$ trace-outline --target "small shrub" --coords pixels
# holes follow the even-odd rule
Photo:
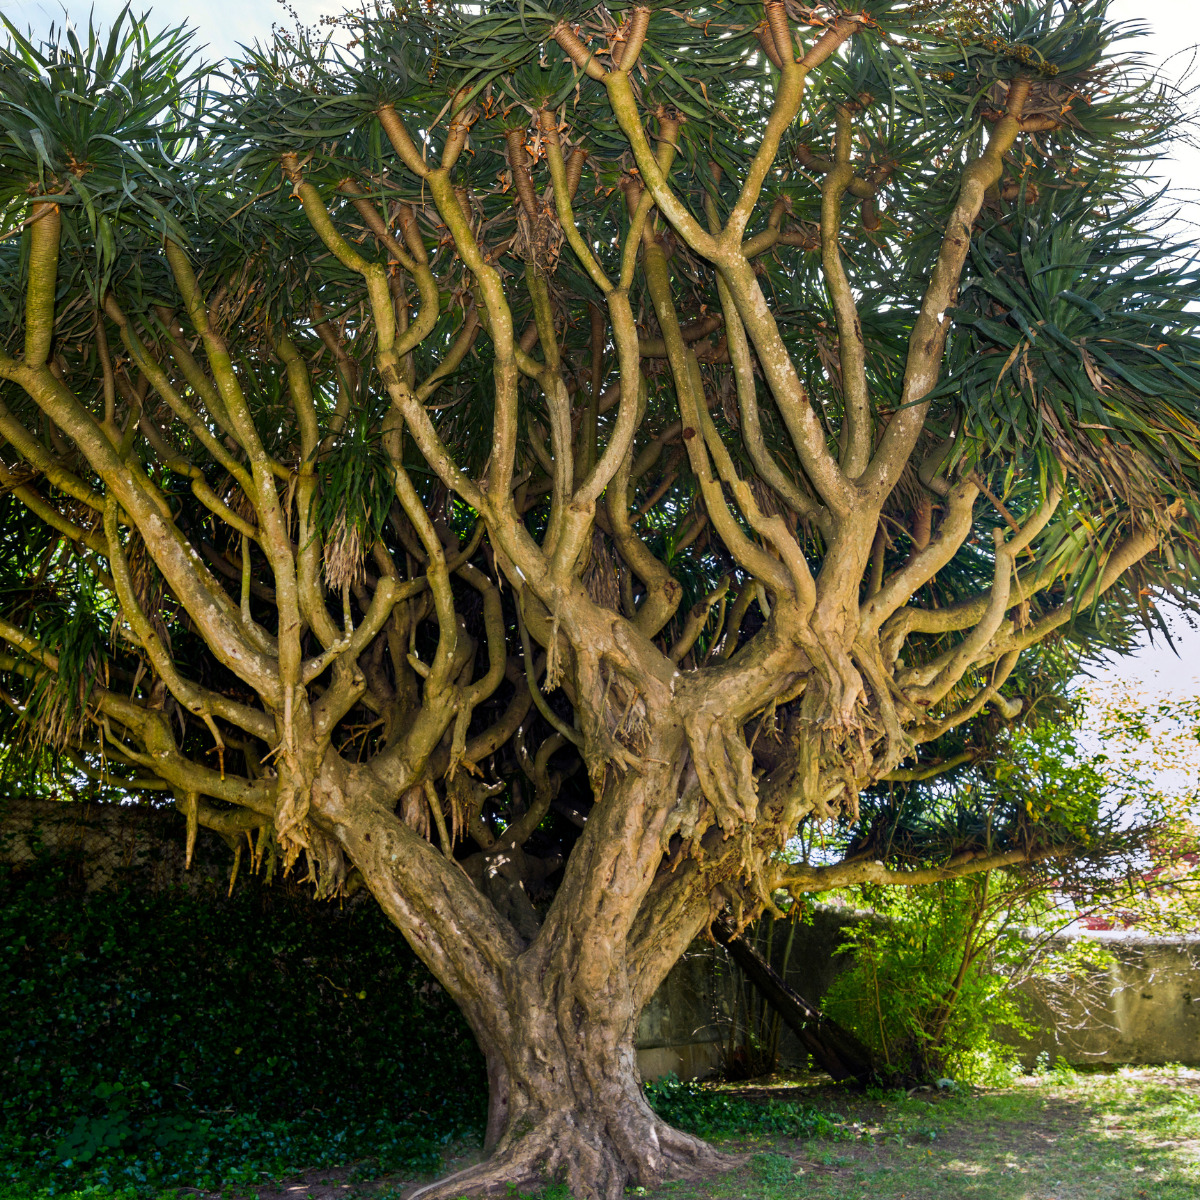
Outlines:
[[[882,919],[857,925],[845,949],[854,951],[853,966],[837,978],[824,999],[825,1012],[834,1020],[852,1029],[893,1076],[928,1081],[950,1078],[977,1083],[1009,1082],[1017,1051],[997,1041],[993,1033],[998,1026],[1027,1031],[1005,972],[1005,957],[1026,952],[1014,928],[1011,937],[996,936],[995,889],[1003,886],[984,877],[935,885],[925,889],[872,889],[869,900]]]
[[[682,1082],[672,1074],[646,1084],[647,1097],[654,1111],[671,1125],[704,1138],[717,1138],[743,1135],[786,1136],[798,1138],[826,1137],[835,1141],[854,1137],[837,1115],[822,1112],[813,1107],[780,1100],[754,1101],[693,1082]]]
[[[1070,1086],[1077,1081],[1078,1075],[1073,1066],[1060,1056],[1055,1059],[1050,1075],[1056,1084],[1063,1086]]]

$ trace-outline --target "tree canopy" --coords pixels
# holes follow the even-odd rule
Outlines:
[[[713,1152],[655,1118],[637,1091],[631,1044],[637,1013],[682,951],[722,911],[740,925],[792,894],[867,880],[911,882],[1089,852],[1103,814],[1068,791],[1037,815],[1013,786],[955,790],[953,804],[921,782],[956,768],[996,780],[994,748],[1006,722],[1034,719],[1081,652],[1125,644],[1165,597],[1193,604],[1200,469],[1200,360],[1192,247],[1172,245],[1155,213],[1154,165],[1190,114],[1139,62],[1133,28],[1108,22],[1105,1],[770,3],[659,8],[497,3],[379,8],[277,36],[227,67],[197,66],[186,35],[122,17],[110,34],[64,32],[37,46],[13,29],[0,56],[0,437],[4,739],[52,754],[65,775],[174,800],[187,822],[225,835],[239,862],[304,861],[321,896],[365,885],[462,1007],[490,1063],[492,1160],[446,1195],[563,1169],[579,1194],[612,1196],[708,1161]],[[790,839],[830,824],[842,832],[843,859],[792,863]],[[925,817],[885,837],[913,796]]]

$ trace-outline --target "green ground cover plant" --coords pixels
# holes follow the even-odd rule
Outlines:
[[[757,1101],[740,1097],[737,1093],[706,1087],[699,1083],[678,1080],[673,1074],[647,1084],[647,1095],[655,1112],[675,1126],[708,1139],[750,1134],[787,1136],[794,1138],[826,1137],[835,1140],[853,1135],[844,1131],[840,1117],[815,1107],[783,1100]]]
[[[1124,1068],[1108,1074],[1081,1074],[1063,1066],[1037,1077],[1021,1077],[1006,1088],[875,1092],[860,1097],[813,1094],[811,1105],[824,1116],[835,1137],[784,1138],[769,1133],[761,1122],[750,1121],[737,1136],[719,1138],[722,1149],[745,1155],[737,1169],[698,1184],[680,1183],[643,1193],[656,1200],[787,1200],[803,1196],[807,1200],[1052,1200],[1189,1200],[1200,1191],[1200,1071],[1177,1068]]]
[[[1200,1071],[1177,1067],[1125,1068],[1109,1073],[1082,1074],[1060,1064],[1055,1070],[1016,1079],[1006,1088],[914,1091],[875,1089],[857,1096],[833,1088],[781,1086],[774,1100],[770,1088],[756,1087],[756,1100],[742,1088],[669,1082],[650,1087],[653,1104],[682,1127],[701,1131],[735,1160],[733,1170],[657,1189],[631,1188],[627,1194],[657,1200],[976,1200],[1192,1200],[1200,1186]],[[256,1187],[160,1189],[148,1193],[158,1200],[262,1200],[398,1200],[429,1176],[412,1173],[358,1179],[349,1171],[322,1168]],[[143,1200],[147,1192],[121,1187],[33,1190],[0,1184],[0,1200]],[[571,1200],[571,1193],[560,1180],[535,1188],[510,1187],[507,1200]],[[459,1146],[450,1168],[462,1166],[464,1150]],[[805,1120],[787,1122],[797,1112],[808,1114]]]
[[[107,1200],[150,1194],[175,1184],[204,1188],[250,1183],[299,1168],[360,1162],[363,1174],[436,1167],[448,1140],[479,1137],[485,1097],[482,1061],[463,1019],[408,948],[378,937],[384,919],[374,904],[350,905],[339,912],[317,907],[300,889],[268,891],[251,881],[219,905],[196,893],[126,890],[83,897],[71,868],[58,863],[23,871],[0,867],[0,1183],[23,1200],[41,1187],[91,1200],[90,1184]]]

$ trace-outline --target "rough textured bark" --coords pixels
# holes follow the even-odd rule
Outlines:
[[[1190,500],[1200,488],[1199,348],[1187,322],[1194,285],[1131,238],[1139,213],[1106,226],[1104,188],[1125,203],[1133,159],[1168,124],[1169,100],[1124,87],[1099,7],[959,3],[928,21],[920,4],[859,13],[767,1],[759,18],[743,7],[513,17],[506,7],[358,15],[349,49],[283,37],[201,105],[176,40],[157,57],[60,44],[36,70],[27,54],[0,53],[1,180],[18,236],[0,238],[0,298],[13,321],[0,340],[0,536],[21,529],[0,564],[0,675],[4,742],[50,747],[103,787],[173,796],[188,844],[210,826],[257,870],[302,863],[321,898],[365,886],[466,1014],[489,1061],[491,1161],[428,1194],[497,1191],[561,1172],[579,1196],[607,1198],[720,1164],[710,1148],[662,1125],[643,1099],[631,1045],[638,1013],[690,942],[722,918],[734,932],[796,894],[860,882],[917,884],[1076,852],[1076,815],[1052,824],[1014,807],[901,862],[786,862],[789,840],[834,825],[848,848],[859,832],[861,796],[987,760],[962,729],[986,742],[1025,708],[1019,655],[1085,615],[1143,615],[1156,586],[1195,589]],[[89,119],[29,126],[28,112],[78,114],[78,77],[89,78]],[[859,52],[884,34],[905,42],[927,85],[890,54]],[[1032,201],[1013,176],[1045,178]]]
[[[634,849],[629,836],[617,839],[600,832],[600,820],[588,830],[597,852],[611,855],[602,870],[581,866],[560,886],[545,924],[528,945],[502,920],[457,867],[447,870],[444,856],[346,779],[318,787],[322,807],[313,815],[336,837],[381,905],[463,1010],[486,1057],[489,1083],[488,1162],[420,1192],[429,1197],[454,1197],[465,1191],[504,1194],[510,1183],[533,1186],[547,1177],[564,1177],[576,1194],[617,1198],[632,1178],[647,1186],[722,1166],[727,1160],[700,1140],[670,1128],[650,1110],[644,1096],[634,1048],[637,1023],[645,997],[635,988],[625,959],[627,940],[623,927],[637,914],[636,875],[652,880],[656,869],[621,860]],[[619,787],[601,803],[614,813],[623,810]],[[663,973],[675,959],[664,949]]]
[[[544,979],[531,974],[531,965],[522,964],[505,988],[512,1008],[502,1021],[493,1013],[488,1028],[474,1030],[487,1059],[489,1084],[488,1161],[415,1192],[427,1200],[449,1200],[465,1193],[506,1194],[511,1185],[534,1189],[549,1179],[563,1178],[575,1195],[598,1195],[612,1200],[623,1195],[631,1178],[648,1187],[730,1166],[733,1161],[697,1138],[674,1129],[657,1117],[646,1102],[632,1041],[638,1017],[629,1002],[629,989],[607,988],[600,998],[574,975],[552,970]],[[590,1018],[577,999],[578,995],[607,1004],[603,1022]]]

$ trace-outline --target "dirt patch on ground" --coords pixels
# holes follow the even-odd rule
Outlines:
[[[303,1174],[289,1180],[256,1190],[255,1195],[259,1200],[347,1200],[351,1197],[363,1196],[366,1185],[352,1178],[351,1172],[346,1170],[335,1172],[322,1170]]]

